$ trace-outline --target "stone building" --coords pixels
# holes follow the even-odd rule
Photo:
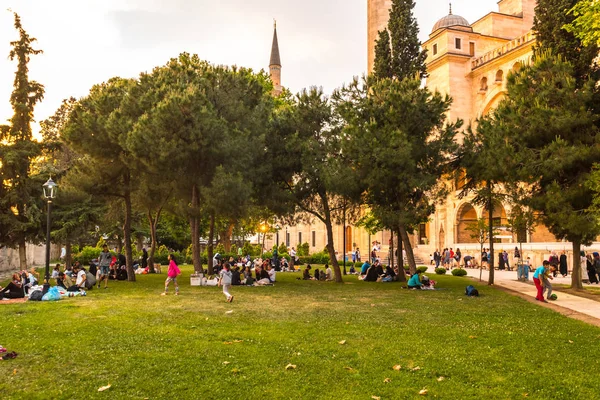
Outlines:
[[[535,38],[532,30],[537,0],[499,0],[498,11],[492,11],[473,23],[453,13],[452,9],[433,26],[428,39],[422,46],[429,52],[426,62],[428,72],[427,87],[453,97],[453,103],[448,113],[449,120],[462,119],[467,125],[496,107],[506,92],[507,75],[530,61]],[[437,249],[447,247],[460,248],[463,254],[479,255],[479,245],[466,228],[479,218],[488,218],[487,210],[472,203],[472,198],[458,198],[461,180],[445,182],[451,191],[444,203],[438,207],[428,223],[422,225],[413,238],[415,253],[425,260]],[[532,233],[514,234],[506,229],[511,210],[507,204],[496,203],[494,207],[494,221],[500,232],[495,238],[495,251],[505,250],[511,254],[520,239],[523,243],[524,256],[531,258],[533,263],[541,263],[553,251],[570,253],[571,243],[560,242],[542,225],[537,225]],[[389,233],[380,233],[371,237],[361,228],[334,226],[335,245],[339,253],[348,252],[359,246],[364,256],[375,239],[382,243],[380,256],[387,257]],[[386,29],[392,0],[368,0],[368,71],[372,71],[374,60],[374,47],[379,31]],[[302,242],[309,242],[311,251],[322,251],[326,242],[325,227],[321,223],[308,226],[285,227],[285,242],[292,247]],[[348,245],[342,250],[344,232]]]

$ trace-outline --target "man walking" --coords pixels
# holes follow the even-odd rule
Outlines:
[[[103,249],[99,256],[98,263],[99,261],[99,271],[98,288],[100,288],[102,280],[104,280],[104,288],[107,288],[108,279],[110,271],[110,266],[112,259],[112,254],[110,253],[106,244],[104,244]]]

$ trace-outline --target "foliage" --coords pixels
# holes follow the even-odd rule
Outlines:
[[[508,78],[508,98],[502,101],[493,115],[495,130],[502,132],[505,142],[519,150],[519,163],[514,173],[529,187],[529,194],[523,197],[524,206],[541,214],[541,220],[558,239],[565,239],[573,243],[573,265],[572,284],[574,288],[581,288],[580,264],[579,259],[580,245],[592,243],[600,232],[600,223],[591,210],[593,193],[586,184],[600,153],[599,117],[591,111],[594,100],[594,81],[587,81],[581,87],[577,86],[573,67],[560,56],[545,53],[538,56],[534,64],[526,67]]]
[[[427,266],[419,266],[421,267],[417,267],[417,272],[422,273],[423,273],[427,272],[428,268]]]
[[[445,268],[439,267],[435,269],[435,273],[439,275],[445,275],[447,271]]]
[[[584,45],[581,40],[571,31],[564,29],[565,25],[573,24],[576,17],[574,13],[569,11],[579,3],[584,3],[580,0],[538,0],[536,10],[533,29],[536,35],[535,57],[544,57],[544,52],[551,51],[553,55],[562,57],[566,61],[572,64],[573,68],[572,72],[577,82],[578,87],[582,86],[597,67],[593,61],[598,56],[598,46],[594,40],[588,45]]]
[[[310,248],[309,243],[305,242],[306,243],[298,244],[297,247],[297,255],[300,256],[308,256]]]
[[[465,276],[467,275],[467,271],[463,269],[459,268],[456,268],[451,271],[451,272],[453,276],[457,276],[460,277]]]
[[[73,260],[78,261],[83,265],[88,265],[92,259],[97,259],[99,256],[102,249],[101,247],[84,246],[79,253],[74,252]]]
[[[283,242],[279,245],[278,249],[278,253],[283,254],[288,252],[288,249],[285,243]]]
[[[415,79],[420,80],[427,76],[425,61],[427,52],[421,48],[421,44],[418,38],[419,30],[417,21],[413,14],[415,0],[392,0],[387,29],[379,32],[379,36],[376,44],[374,76],[378,78]]]
[[[400,233],[413,272],[417,268],[408,236],[420,223],[426,223],[435,208],[436,202],[445,197],[446,190],[439,180],[447,172],[457,147],[453,141],[462,122],[446,122],[446,115],[451,103],[450,97],[432,93],[417,80],[377,79],[364,79],[361,84],[356,78],[353,83],[334,93],[336,108],[345,122],[344,134],[347,139],[344,143],[344,152],[361,185],[362,200],[370,207],[370,212],[378,222],[369,222],[370,225],[383,227]]]
[[[570,23],[565,25],[563,28],[572,33],[581,41],[584,46],[589,46],[593,45],[600,46],[600,3],[596,0],[579,0],[569,12],[575,19]]]
[[[35,166],[42,154],[44,145],[33,138],[31,125],[33,118],[35,105],[44,98],[44,86],[29,78],[28,64],[32,56],[41,54],[42,50],[36,50],[32,46],[37,40],[29,36],[23,27],[19,15],[14,12],[14,26],[19,34],[19,39],[10,43],[9,60],[18,62],[10,102],[13,113],[8,125],[0,125],[0,245],[19,248],[21,270],[27,268],[25,246],[27,242],[38,242],[43,237],[42,224],[42,185],[49,175]]]
[[[331,260],[328,252],[317,252],[307,256],[298,257],[301,264],[316,264],[320,265],[325,264],[330,264]]]

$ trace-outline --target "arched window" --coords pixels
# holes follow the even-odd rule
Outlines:
[[[480,81],[480,91],[487,91],[488,89],[488,82],[486,77],[482,77]]]
[[[503,70],[498,70],[496,74],[496,79],[494,80],[498,83],[503,81],[503,77],[504,73]]]

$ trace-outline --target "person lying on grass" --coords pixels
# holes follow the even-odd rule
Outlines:
[[[422,286],[419,275],[422,272],[418,271],[416,273],[412,275],[408,282],[408,288],[411,289],[420,289],[423,287]]]
[[[23,285],[23,281],[21,275],[18,273],[13,273],[11,282],[4,288],[0,287],[0,300],[5,299],[9,299],[24,298],[25,295]]]

